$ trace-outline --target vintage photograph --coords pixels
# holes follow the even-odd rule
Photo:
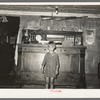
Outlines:
[[[43,89],[100,89],[100,5],[85,5],[79,4],[81,5],[74,4],[70,5],[64,4],[36,4],[0,4],[0,88],[5,89]]]

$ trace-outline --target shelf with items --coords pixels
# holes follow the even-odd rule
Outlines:
[[[83,44],[83,37],[82,36],[83,32],[79,32],[69,31],[62,31],[48,30],[40,30],[42,29],[38,30],[34,30],[24,29],[22,31],[22,44],[40,44],[38,43],[44,44],[49,42],[47,41],[54,41],[56,44],[61,45],[66,47],[67,46],[82,46]]]

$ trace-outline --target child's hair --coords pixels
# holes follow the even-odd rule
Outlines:
[[[55,42],[51,41],[49,41],[48,46],[48,48],[50,44],[53,48],[54,46],[54,49],[56,49],[56,45]]]

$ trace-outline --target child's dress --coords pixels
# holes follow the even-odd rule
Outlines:
[[[42,66],[46,67],[44,69],[44,77],[54,77],[55,78],[56,77],[56,73],[57,65],[59,68],[60,64],[59,61],[59,57],[55,52],[51,54],[52,53],[47,52],[49,53],[46,53],[43,61]]]

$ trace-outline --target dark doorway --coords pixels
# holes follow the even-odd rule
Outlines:
[[[1,19],[0,24],[0,80],[4,80],[8,79],[9,74],[14,70],[14,61],[15,49],[17,37],[19,28],[20,18],[18,17],[6,16],[6,17],[8,21],[9,22],[3,22]]]

